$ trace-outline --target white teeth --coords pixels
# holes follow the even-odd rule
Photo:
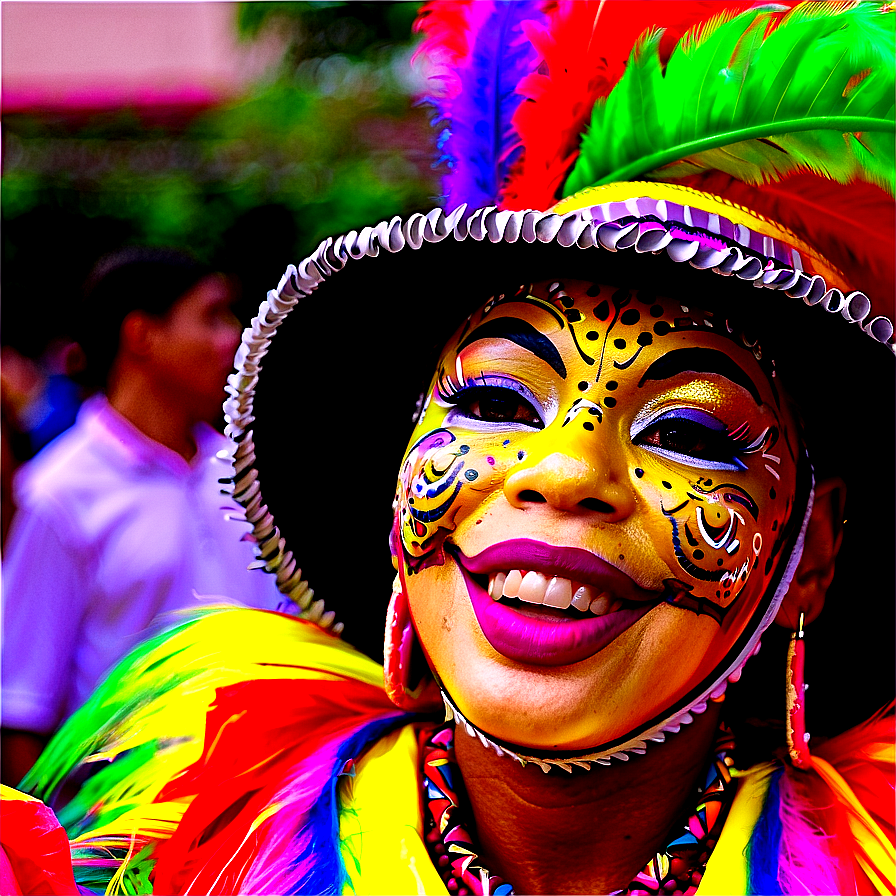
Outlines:
[[[605,615],[611,611],[613,601],[611,596],[605,593],[602,593],[592,601],[589,608],[591,613],[598,615]]]
[[[563,578],[553,577],[548,585],[543,601],[544,605],[562,609],[566,609],[571,605],[572,593],[571,582],[567,579]]]
[[[581,585],[575,592],[571,601],[571,605],[582,612],[587,612],[592,602],[596,596],[594,589],[590,586],[586,585]]]
[[[559,609],[575,608],[581,612],[590,612],[601,617],[622,608],[623,602],[607,592],[598,592],[595,587],[588,585],[579,585],[566,578],[558,576],[550,577],[537,571],[515,570],[494,572],[489,575],[488,593],[494,601],[499,601],[502,597],[515,598],[523,602],[535,605],[543,605]]]
[[[509,572],[505,581],[503,589],[503,595],[507,597],[518,597],[520,586],[522,583],[524,572],[514,569]]]
[[[526,573],[519,588],[518,597],[521,601],[533,604],[541,604],[544,602],[545,592],[549,581],[547,577],[541,573],[535,571],[531,571]]]

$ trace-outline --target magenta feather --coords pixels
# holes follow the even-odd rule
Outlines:
[[[818,793],[812,794],[812,786],[817,790],[824,787],[814,777],[788,767],[779,780],[779,816],[782,827],[778,858],[778,883],[782,892],[789,894],[813,894],[845,892],[843,876],[845,870],[832,855],[832,838],[820,828],[818,816],[819,796],[821,796],[820,806],[824,806],[825,798]]]
[[[464,203],[476,208],[497,203],[510,170],[519,155],[520,142],[511,122],[522,98],[516,89],[521,79],[532,71],[537,61],[535,50],[523,34],[522,22],[542,18],[540,1],[502,2],[498,0],[479,0],[464,6],[464,16],[437,14],[442,4],[429,4],[430,16],[421,23],[428,36],[421,49],[438,66],[453,58],[456,62],[453,73],[455,81],[442,68],[434,74],[441,81],[426,99],[436,110],[436,122],[445,124],[438,145],[449,170],[443,181],[445,209],[452,209]],[[459,35],[451,30],[451,24],[465,28],[465,34]]]

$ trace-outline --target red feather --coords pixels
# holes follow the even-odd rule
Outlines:
[[[523,156],[505,185],[502,206],[511,209],[531,208],[546,209],[562,197],[557,194],[577,156],[581,136],[587,127],[595,101],[606,96],[620,79],[635,42],[646,30],[665,29],[660,45],[660,56],[664,62],[685,32],[721,14],[735,14],[756,5],[751,1],[720,3],[716,0],[681,2],[670,0],[555,0],[548,9],[548,25],[528,24],[524,30],[543,61],[538,71],[522,79],[517,90],[529,101],[521,103],[512,122],[522,141]]]
[[[287,791],[304,806],[309,796],[321,790],[330,773],[327,763],[345,737],[373,719],[401,715],[380,688],[355,680],[250,680],[219,689],[207,717],[203,756],[164,787],[155,801],[183,801],[190,804],[173,836],[157,845],[154,890],[161,893],[236,893],[259,852],[266,851],[265,862],[272,863],[281,855],[288,861],[293,830],[275,814],[258,823],[268,806],[288,803]]]
[[[894,812],[896,789],[893,761],[894,705],[890,704],[866,722],[814,748],[809,772],[787,768],[781,782],[780,818],[784,826],[778,879],[784,892],[820,892],[855,893],[892,892],[892,864],[882,867],[876,865],[880,854],[890,855],[896,832]],[[832,872],[841,880],[833,887],[808,887],[813,870],[805,865],[807,847],[816,838],[806,828],[817,827],[820,823],[827,833],[822,842],[825,855],[819,863],[827,876]],[[831,788],[831,776],[817,759],[830,763],[836,775],[842,776],[841,786]],[[873,867],[887,889],[871,881],[866,872]],[[880,849],[867,849],[868,841],[879,844]],[[856,837],[856,829],[863,830],[867,838]],[[880,829],[876,837],[872,832],[874,824]]]
[[[7,790],[2,802],[2,829],[0,833],[0,885],[3,893],[37,894],[75,894],[79,892],[74,879],[68,840],[52,809],[38,801]]]

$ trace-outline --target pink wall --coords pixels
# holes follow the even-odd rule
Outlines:
[[[2,30],[2,96],[4,113],[45,108],[103,109],[129,103],[140,106],[208,104],[239,92],[241,84],[258,75],[271,56],[267,48],[239,43],[235,29],[236,4],[228,2],[23,2],[7,0],[0,5],[0,26]]]

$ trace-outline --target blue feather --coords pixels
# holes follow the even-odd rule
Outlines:
[[[775,896],[782,893],[778,880],[779,852],[783,828],[779,814],[779,783],[783,769],[778,769],[773,774],[763,807],[748,846],[748,893],[763,896]]]
[[[373,720],[344,741],[337,748],[330,775],[326,781],[319,796],[311,808],[300,831],[295,838],[297,856],[314,856],[305,873],[290,890],[288,894],[342,894],[349,880],[348,873],[344,865],[339,844],[339,805],[337,789],[339,775],[347,761],[359,756],[372,744],[391,730],[414,719],[411,713],[391,713],[386,717]]]
[[[507,173],[519,156],[521,145],[519,137],[511,125],[512,117],[523,97],[515,90],[522,78],[533,71],[538,61],[536,52],[522,31],[521,24],[524,20],[541,19],[540,2],[525,0],[518,2],[480,0],[472,5],[470,53],[458,72],[460,91],[442,110],[449,119],[449,135],[442,148],[450,170],[443,180],[446,209],[451,210],[463,203],[475,208],[495,204],[500,196]]]

